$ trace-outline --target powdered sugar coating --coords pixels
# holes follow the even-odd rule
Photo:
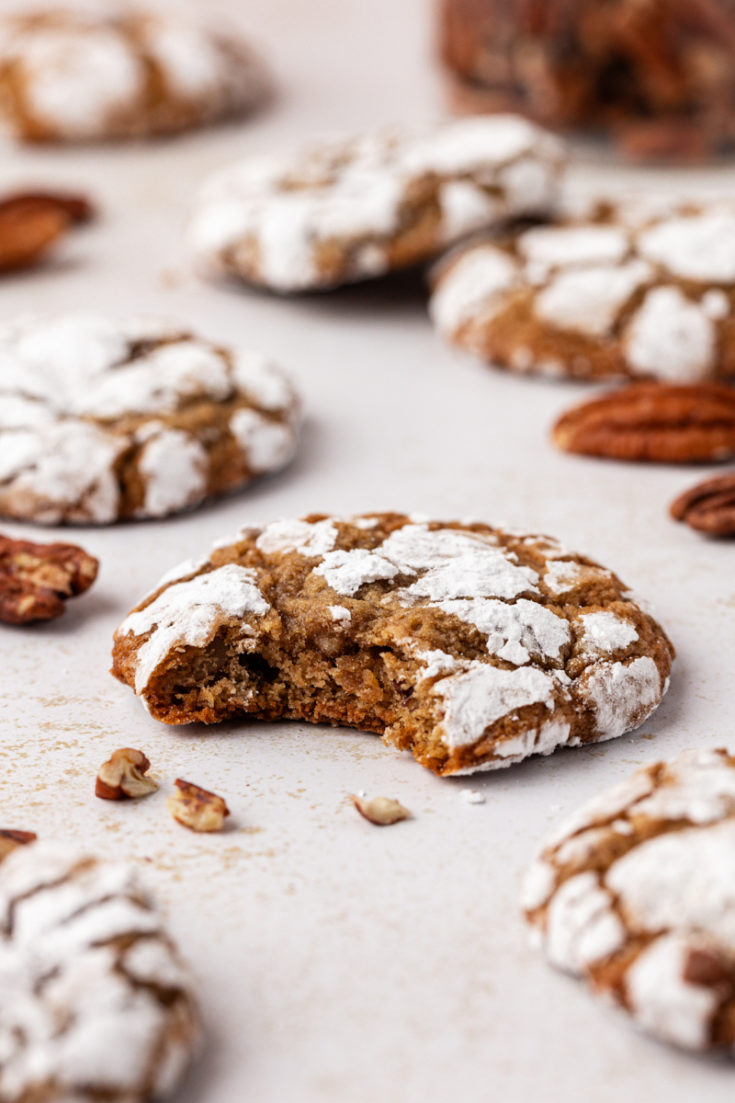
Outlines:
[[[638,638],[638,634],[631,621],[618,617],[614,612],[603,611],[580,615],[580,620],[583,630],[582,646],[587,653],[596,654],[609,654],[621,649],[625,649]]]
[[[695,207],[652,210],[621,207],[611,222],[609,213],[519,231],[460,249],[438,273],[430,308],[436,326],[445,337],[489,360],[518,371],[548,373],[550,360],[555,374],[588,377],[611,375],[660,378],[672,382],[688,382],[727,374],[729,330],[735,299],[735,267],[732,244],[735,240],[735,207],[715,201]]]
[[[621,309],[650,276],[650,269],[644,262],[632,261],[618,266],[608,265],[586,266],[578,270],[564,271],[555,274],[548,285],[539,292],[535,306],[538,317],[559,329],[578,332],[591,337],[603,337],[609,334]]]
[[[85,1097],[90,1089],[110,1100],[131,1103],[169,1092],[181,1078],[198,1044],[197,1013],[189,990],[190,982],[136,869],[117,863],[96,861],[73,849],[50,843],[35,843],[10,853],[0,870],[0,975],[3,991],[0,1019],[0,1092],[7,1103],[34,1098],[63,1101]]]
[[[62,521],[108,523],[121,516],[158,517],[199,504],[208,494],[282,467],[295,453],[299,412],[296,394],[281,372],[260,354],[225,350],[159,321],[119,323],[99,315],[78,313],[45,318],[22,317],[0,325],[0,513],[53,524]],[[222,474],[213,465],[209,453],[229,447],[228,470]],[[137,479],[140,490],[130,490]]]
[[[561,158],[559,142],[532,124],[514,115],[460,119],[422,133],[375,132],[350,140],[323,140],[289,154],[253,157],[219,173],[205,186],[192,222],[191,240],[194,253],[210,272],[231,274],[282,292],[302,291],[373,277],[399,265],[426,259],[466,234],[512,216],[544,211],[552,204]],[[407,219],[419,224],[438,211],[437,224],[415,253],[393,257],[393,245],[407,229]],[[524,176],[508,174],[509,168],[532,167]],[[420,199],[421,186],[428,195]]]
[[[204,646],[209,642],[220,625],[231,620],[242,620],[246,614],[261,616],[270,608],[257,587],[257,575],[253,570],[230,564],[186,581],[173,583],[163,590],[145,609],[131,614],[120,627],[119,633],[140,636],[150,634],[139,651],[135,688],[138,693],[143,692],[159,664],[174,648]]]
[[[489,317],[494,310],[502,307],[505,294],[515,285],[518,267],[514,260],[502,251],[487,245],[481,249],[473,249],[461,256],[452,267],[452,278],[439,281],[430,303],[431,317],[439,331],[450,338],[464,321],[470,319],[481,311],[484,317]]]
[[[728,1011],[735,997],[735,918],[735,761],[723,750],[687,752],[668,763],[654,763],[583,807],[553,835],[531,867],[524,889],[524,906],[552,961],[566,970],[592,976],[597,987],[612,994],[643,1028],[670,1042],[691,1049],[705,1049],[715,1045],[735,1046]]]
[[[674,276],[701,283],[733,283],[735,279],[735,212],[715,209],[692,215],[665,219],[644,230],[639,236],[638,248],[642,256],[663,267]]]
[[[267,84],[262,63],[235,32],[225,36],[205,21],[131,11],[121,4],[83,10],[54,8],[6,14],[0,21],[0,91],[4,91],[5,123],[19,137],[34,140],[79,141],[138,136],[174,131],[249,110],[263,95]],[[157,84],[157,95],[151,95],[151,80]]]
[[[613,575],[576,557],[547,538],[508,533],[478,523],[465,527],[393,515],[347,518],[317,516],[246,527],[233,541],[219,544],[195,578],[169,584],[151,603],[132,613],[116,634],[124,656],[118,665],[124,679],[159,708],[165,671],[175,670],[182,645],[206,648],[225,623],[228,636],[242,637],[242,650],[256,654],[264,646],[270,668],[280,663],[269,640],[278,639],[289,659],[314,648],[334,658],[323,676],[327,700],[343,655],[368,648],[366,691],[380,699],[378,685],[400,685],[406,723],[398,706],[386,721],[385,740],[410,749],[436,771],[449,774],[506,767],[533,754],[549,754],[558,746],[611,738],[638,725],[659,704],[673,654],[659,626],[630,601]],[[546,589],[546,553],[568,570],[573,564],[588,582],[560,604]],[[233,599],[204,600],[203,628],[197,624],[200,586],[211,587],[224,572],[245,572],[236,579],[260,589],[243,601],[240,588]],[[420,748],[404,743],[407,722],[409,731],[423,733]],[[387,664],[385,674],[371,672],[372,663],[383,654]],[[344,639],[355,632],[353,648]],[[330,623],[340,635],[330,638]]]
[[[627,356],[636,373],[642,375],[655,375],[672,383],[693,381],[711,376],[715,362],[717,330],[714,322],[709,316],[704,303],[691,302],[678,287],[661,286],[648,292],[638,312],[631,321],[627,333]]]

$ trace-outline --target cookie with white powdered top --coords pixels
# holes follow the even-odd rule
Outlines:
[[[191,222],[191,246],[203,269],[211,274],[229,276],[282,293],[324,289],[377,276],[427,260],[473,231],[494,227],[509,217],[545,214],[554,206],[564,151],[556,138],[515,115],[456,120],[418,133],[391,130],[343,140],[325,139],[290,152],[249,158],[216,174],[204,188]]]
[[[95,4],[25,7],[0,15],[0,126],[18,139],[31,142],[67,142],[135,138],[177,132],[249,111],[267,94],[268,82],[262,62],[240,35],[183,16],[99,2]]]
[[[142,1103],[169,1093],[181,1080],[200,1042],[199,1018],[189,976],[136,869],[123,863],[101,860],[56,843],[32,842],[11,851],[0,866],[0,1097],[4,1103],[65,1103],[84,1100],[104,1100],[110,1103]],[[24,833],[0,833],[18,837]]]
[[[518,372],[591,379],[609,377],[653,378],[671,382],[691,382],[735,375],[735,205],[715,202],[659,211],[602,209],[591,217],[561,220],[544,225],[526,226],[457,251],[438,267],[430,309],[436,327],[448,340],[494,365]]]
[[[548,840],[528,872],[523,890],[523,906],[534,935],[554,965],[586,979],[595,991],[612,1000],[644,1030],[665,1041],[692,1050],[722,1049],[734,1053],[735,1039],[735,758],[724,749],[690,751],[668,762],[653,763],[584,805]]]
[[[136,691],[153,717],[170,724],[213,723],[232,717],[305,720],[345,725],[381,734],[386,742],[410,751],[421,764],[442,775],[505,767],[535,754],[616,737],[640,724],[656,708],[667,686],[674,651],[661,627],[639,607],[614,574],[545,537],[500,530],[481,523],[432,522],[397,514],[373,514],[348,520],[322,515],[246,528],[199,561],[188,561],[167,575],[116,631],[113,672]]]
[[[44,318],[25,317],[0,325],[0,516],[44,523],[110,523],[119,519],[160,517],[198,505],[207,498],[241,486],[288,463],[296,450],[300,402],[283,373],[261,354],[234,347],[216,345],[174,325],[152,321],[121,323],[94,314],[70,314]]]

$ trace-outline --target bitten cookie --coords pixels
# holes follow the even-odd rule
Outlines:
[[[0,1003],[0,1097],[4,1103],[68,1103],[72,1100],[103,1099],[112,1103],[140,1103],[170,1092],[183,1076],[199,1043],[198,1013],[190,990],[190,981],[150,897],[132,866],[95,859],[53,843],[32,843],[11,851],[0,867],[0,981],[3,997]]]
[[[586,978],[593,989],[617,1003],[641,1028],[665,1041],[693,1050],[735,1047],[735,758],[726,750],[700,750],[648,766],[585,805],[550,838],[526,875],[522,902],[535,936],[554,965]]]
[[[268,85],[262,63],[244,40],[206,25],[113,4],[96,11],[49,5],[0,17],[0,124],[20,140],[69,142],[142,137],[176,132],[248,111],[262,98]]]
[[[618,736],[638,725],[656,708],[667,686],[674,651],[660,626],[635,603],[614,574],[545,537],[506,532],[481,523],[429,522],[397,514],[374,514],[346,520],[320,515],[243,529],[232,542],[219,544],[206,558],[177,567],[129,616],[116,632],[113,672],[136,691],[152,715],[168,724],[213,723],[232,716],[329,722],[375,732],[439,775],[506,767],[531,755]]]
[[[650,215],[629,212],[522,228],[497,240],[477,243],[449,258],[438,273],[430,308],[436,328],[453,343],[498,366],[515,371],[582,378],[649,377],[678,383],[735,375],[735,206],[713,203]]]
[[[107,523],[126,518],[159,517],[200,504],[205,498],[244,485],[257,476],[278,469],[291,459],[296,447],[299,406],[294,390],[279,370],[258,353],[215,345],[182,329],[156,322],[136,321],[121,325],[98,315],[73,314],[43,319],[24,318],[0,325],[0,515],[43,523]]]
[[[416,135],[397,131],[369,134],[349,140],[323,140],[289,153],[251,158],[217,174],[203,191],[191,225],[191,244],[203,268],[212,275],[227,275],[283,293],[323,289],[376,276],[426,260],[474,230],[492,227],[511,216],[546,213],[553,205],[563,156],[560,143],[535,125],[512,115],[454,121]]]

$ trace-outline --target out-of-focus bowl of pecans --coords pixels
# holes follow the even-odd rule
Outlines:
[[[442,59],[450,74],[453,103],[458,109],[476,111],[517,110],[549,126],[613,136],[623,153],[636,158],[698,161],[735,149],[735,4],[727,0],[557,0],[440,0],[439,43]]]

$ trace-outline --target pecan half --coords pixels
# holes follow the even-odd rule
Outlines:
[[[100,767],[95,783],[95,794],[99,799],[112,800],[134,799],[149,795],[158,789],[158,783],[145,775],[150,767],[150,761],[143,752],[132,748],[123,748],[113,752],[110,758]]]
[[[37,839],[37,835],[31,832],[13,829],[4,829],[0,828],[0,862],[13,850],[20,846],[29,844]]]
[[[230,813],[225,801],[223,798],[193,783],[176,778],[175,785],[178,792],[167,799],[167,805],[172,815],[178,822],[192,830],[199,832],[215,832],[221,830],[225,819]]]
[[[684,385],[653,383],[639,383],[617,389],[573,408],[562,415],[553,428],[552,438],[557,447],[567,452],[624,460],[670,463],[716,462],[735,456],[735,389],[715,383]]]
[[[41,192],[23,192],[0,199],[0,271],[19,268],[35,262],[73,223],[87,222],[93,215],[93,207],[85,197]]]
[[[385,826],[392,825],[403,820],[412,818],[412,813],[394,798],[380,797],[369,799],[364,798],[359,795],[351,794],[350,798],[354,806],[361,816],[373,824],[379,826]]]
[[[98,560],[76,545],[64,544],[37,544],[0,535],[0,620],[14,625],[56,618],[64,612],[64,600],[87,590],[95,580],[99,565]]]
[[[735,471],[721,476],[702,481],[680,495],[670,506],[670,514],[675,520],[684,522],[694,529],[712,536],[735,536]]]

